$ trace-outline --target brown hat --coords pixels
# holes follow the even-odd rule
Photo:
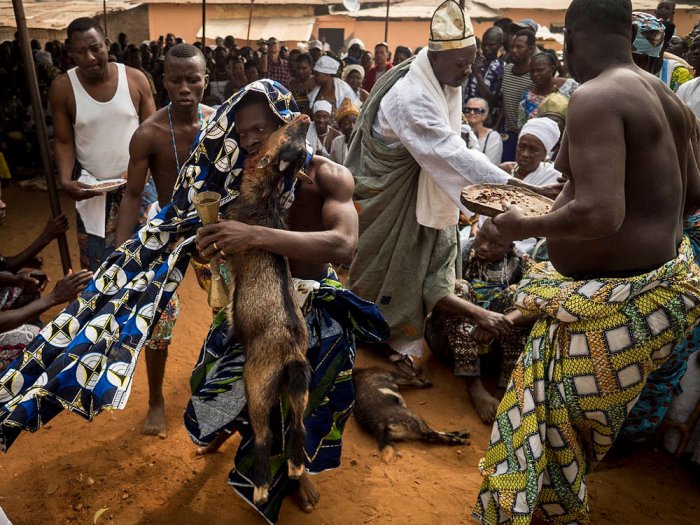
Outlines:
[[[336,113],[336,121],[339,122],[344,118],[351,115],[359,116],[359,109],[354,105],[352,101],[349,97],[345,97],[342,102]]]

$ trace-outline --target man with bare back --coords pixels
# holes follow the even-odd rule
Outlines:
[[[75,201],[78,212],[78,237],[82,267],[94,272],[116,248],[116,213],[124,188],[106,192],[92,191],[89,184],[112,179],[120,179],[125,176],[129,159],[128,148],[132,133],[156,110],[148,81],[142,71],[119,64],[108,62],[108,48],[103,30],[94,18],[78,18],[70,23],[67,30],[69,52],[77,66],[55,80],[51,86],[49,96],[53,113],[55,132],[55,154],[60,188]]]
[[[204,260],[251,249],[261,249],[287,257],[297,292],[297,298],[305,315],[309,337],[307,357],[313,370],[305,423],[307,434],[305,445],[308,472],[313,473],[339,466],[343,430],[354,400],[350,378],[355,354],[354,333],[360,333],[365,340],[378,341],[388,336],[388,328],[376,307],[342,288],[330,263],[349,263],[354,255],[358,233],[358,218],[352,201],[354,187],[353,178],[347,169],[327,159],[313,155],[307,148],[306,165],[298,174],[288,218],[288,230],[280,230],[225,220],[200,228],[197,233],[197,250]],[[193,440],[202,446],[202,452],[214,452],[223,442],[227,434],[237,430],[243,435],[235,460],[236,469],[229,474],[229,482],[243,497],[252,502],[251,468],[254,462],[250,425],[239,425],[240,416],[245,400],[240,371],[244,364],[242,344],[223,319],[226,312],[221,312],[215,319],[192,377],[193,396],[185,414],[185,424]],[[256,154],[274,132],[299,111],[290,93],[277,82],[262,80],[248,85],[230,99],[229,119],[234,118],[238,144],[246,156]],[[295,488],[286,476],[286,462],[277,461],[273,467],[269,502],[256,507],[270,521],[276,521],[284,495],[294,489],[295,499],[303,510],[310,512],[318,505],[319,494],[305,471]],[[273,456],[284,453],[285,419],[279,416],[286,411],[280,410],[272,416]]]
[[[569,71],[582,85],[570,101],[566,132],[555,167],[569,179],[549,215],[527,219],[516,206],[492,220],[504,239],[520,239],[535,236],[546,237],[552,266],[536,267],[523,281],[516,293],[516,302],[522,313],[539,315],[497,414],[488,451],[479,466],[485,479],[472,516],[484,523],[501,523],[504,517],[517,518],[525,524],[537,507],[549,521],[587,523],[589,519],[585,474],[608,451],[643,388],[650,372],[666,361],[700,316],[700,273],[689,244],[682,234],[685,219],[700,207],[700,174],[698,170],[698,128],[692,113],[657,78],[639,69],[632,61],[632,8],[629,0],[574,0],[566,13],[565,54]]]
[[[177,44],[167,51],[164,63],[164,87],[169,94],[170,104],[151,115],[133,134],[129,148],[128,182],[119,210],[117,226],[117,246],[121,245],[132,236],[135,227],[139,221],[142,196],[150,172],[156,187],[158,199],[149,210],[149,218],[153,217],[170,202],[181,165],[186,161],[190,148],[205,122],[213,113],[213,109],[200,103],[208,81],[204,56],[198,48],[188,44]],[[163,392],[163,381],[166,361],[173,328],[179,313],[179,304],[176,293],[163,313],[151,339],[146,344],[146,358],[149,386],[149,410],[143,430],[144,434],[166,437],[166,423]]]

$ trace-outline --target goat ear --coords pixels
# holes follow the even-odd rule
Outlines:
[[[265,155],[258,161],[257,168],[262,169],[267,167],[270,163],[270,159],[268,155]]]

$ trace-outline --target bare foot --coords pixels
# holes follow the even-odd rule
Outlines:
[[[195,454],[200,455],[212,454],[216,453],[226,440],[233,435],[226,432],[221,432],[207,445],[198,447]]]
[[[158,403],[149,404],[149,408],[148,412],[142,433],[146,435],[152,435],[157,436],[163,439],[166,437],[166,424],[164,408],[164,402],[162,401]]]
[[[305,472],[301,476],[299,480],[299,486],[297,490],[293,495],[294,500],[303,511],[309,513],[313,512],[320,499],[320,494],[319,492],[311,481],[309,474]]]
[[[466,378],[467,388],[475,408],[481,420],[486,424],[490,424],[494,421],[498,407],[500,403],[498,399],[493,396],[487,391],[479,377],[470,377]]]

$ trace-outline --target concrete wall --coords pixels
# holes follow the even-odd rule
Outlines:
[[[151,4],[149,7],[148,26],[150,30],[151,39],[156,39],[161,35],[172,33],[190,43],[196,41],[196,35],[201,27],[202,17],[202,10],[201,5],[184,4]],[[313,6],[296,5],[280,6],[260,5],[262,6],[254,6],[253,17],[309,17],[314,16]],[[207,6],[207,20],[224,19],[249,18],[249,6],[241,5],[228,5],[216,4]],[[233,35],[239,44],[243,44],[246,35]],[[210,35],[207,30],[207,44],[213,44],[216,35]]]
[[[148,6],[141,5],[137,7],[126,11],[108,13],[107,18],[107,36],[112,41],[116,41],[119,33],[123,32],[127,34],[130,43],[138,45],[145,40],[150,40],[149,25]],[[103,23],[103,17],[97,18]]]

